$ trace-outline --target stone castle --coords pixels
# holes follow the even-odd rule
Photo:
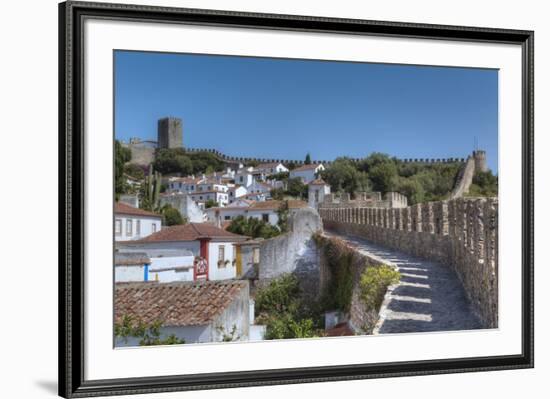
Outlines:
[[[131,162],[140,165],[148,165],[153,162],[156,148],[184,148],[188,152],[194,153],[199,152],[207,152],[212,154],[225,164],[228,168],[238,169],[239,165],[249,162],[293,164],[299,166],[303,164],[305,160],[279,159],[229,156],[211,148],[185,148],[183,142],[183,122],[181,118],[171,117],[166,117],[158,120],[157,141],[143,140],[136,138],[132,138],[127,142],[120,143],[131,150],[132,157]],[[466,191],[476,171],[487,171],[486,151],[475,150],[468,158],[406,158],[399,161],[406,163],[432,164],[439,163],[459,163],[464,165],[458,179],[466,183],[460,187],[455,186],[456,192],[453,191],[452,198],[458,198]],[[313,163],[321,163],[326,166],[331,164],[332,160],[314,160]],[[361,158],[356,158],[351,161],[360,162]]]

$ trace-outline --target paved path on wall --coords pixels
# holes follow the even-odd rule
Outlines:
[[[425,260],[374,244],[362,238],[326,232],[343,240],[360,252],[380,258],[383,262],[395,264],[402,275],[400,283],[388,291],[380,310],[380,319],[372,334],[462,330],[476,329],[481,328],[480,321],[472,311],[461,283],[454,271],[448,266],[435,262]]]

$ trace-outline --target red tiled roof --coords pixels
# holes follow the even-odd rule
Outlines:
[[[202,325],[208,324],[222,313],[239,295],[244,289],[248,290],[248,282],[241,280],[228,280],[224,281],[192,282],[162,283],[144,283],[116,284],[115,289],[115,323],[120,323],[125,315],[133,318],[136,322],[140,320],[145,323],[161,322],[163,326],[179,326]]]
[[[279,162],[273,162],[269,163],[263,163],[258,165],[255,169],[263,169],[276,167],[282,163]]]
[[[313,170],[320,166],[322,164],[310,164],[306,165],[303,165],[296,168],[291,171],[300,171]]]
[[[164,228],[161,230],[139,240],[132,241],[133,243],[148,242],[179,241],[193,241],[204,238],[226,239],[236,241],[246,240],[248,237],[232,233],[219,228],[211,224],[205,223],[188,223],[190,224],[172,226]]]
[[[162,216],[152,212],[137,208],[135,208],[127,204],[120,202],[115,202],[115,208],[114,210],[115,214],[120,214],[140,216],[145,216],[161,218],[161,217]]]
[[[319,179],[316,179],[310,182],[309,185],[324,185],[328,184],[321,178],[317,178]]]

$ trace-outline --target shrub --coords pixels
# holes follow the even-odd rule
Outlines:
[[[400,273],[392,267],[384,265],[380,266],[367,267],[366,271],[361,275],[360,284],[360,295],[368,310],[378,311],[383,301],[388,286],[399,283],[400,277]]]
[[[162,325],[160,321],[156,321],[148,325],[139,319],[137,320],[130,316],[124,315],[120,324],[115,324],[114,329],[115,337],[122,338],[126,343],[129,337],[139,338],[139,346],[166,345],[185,344],[185,340],[179,338],[172,334],[163,339],[160,338],[160,329]]]
[[[256,313],[259,315],[256,320],[260,324],[266,325],[266,339],[308,338],[322,335],[322,332],[318,329],[314,320],[314,316],[305,302],[301,298],[298,278],[291,274],[286,274],[274,280],[267,286],[258,290],[256,297]]]

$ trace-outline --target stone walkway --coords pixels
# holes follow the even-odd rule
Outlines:
[[[386,263],[391,263],[396,265],[401,274],[401,282],[388,292],[380,310],[380,319],[373,333],[374,334],[460,330],[481,329],[480,321],[472,311],[461,283],[453,270],[449,267],[442,264],[421,259],[374,244],[361,238],[337,234],[338,237],[344,240],[359,251],[380,258]]]

